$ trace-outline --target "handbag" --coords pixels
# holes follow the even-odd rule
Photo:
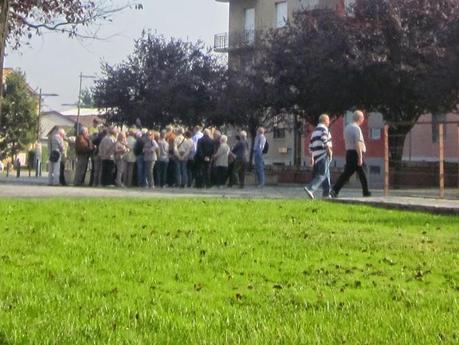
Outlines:
[[[60,152],[56,150],[53,150],[50,155],[50,159],[49,157],[50,162],[54,163],[58,162],[58,161],[60,158]]]

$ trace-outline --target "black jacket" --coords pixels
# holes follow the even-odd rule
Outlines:
[[[210,161],[214,153],[214,143],[212,139],[211,139],[207,136],[203,136],[198,142],[197,147],[197,151],[196,158],[200,161]]]

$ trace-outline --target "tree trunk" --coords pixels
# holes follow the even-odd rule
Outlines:
[[[293,132],[294,136],[293,141],[294,139],[294,152],[293,161],[294,167],[298,169],[301,167],[302,159],[302,148],[303,150],[302,135],[303,131],[302,128],[303,122],[299,119],[298,115],[294,115],[294,127]]]
[[[1,84],[0,91],[0,129],[1,127],[1,116],[2,110],[3,88],[3,75],[4,57],[5,53],[6,41],[8,34],[8,20],[9,16],[10,0],[0,0],[0,59],[0,80]]]
[[[395,127],[389,127],[389,151],[390,155],[389,160],[391,169],[393,173],[393,179],[392,183],[395,187],[399,186],[400,177],[402,173],[402,166],[403,154],[406,138],[408,134],[411,130],[415,124],[405,124],[403,125],[398,125]]]

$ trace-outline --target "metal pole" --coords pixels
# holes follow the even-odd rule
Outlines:
[[[42,90],[40,87],[39,92],[38,109],[38,113],[37,122],[38,120],[37,127],[37,141],[40,141],[41,128],[40,123],[41,110],[42,100]]]
[[[457,152],[458,164],[458,168],[457,175],[458,173],[457,179],[458,177],[457,185],[459,189],[459,125],[458,123],[457,130],[457,134],[458,138],[457,139]]]
[[[439,149],[439,183],[440,191],[439,195],[440,199],[443,199],[445,195],[444,162],[445,158],[444,145],[444,125],[443,123],[439,123],[438,129]]]
[[[78,136],[80,131],[80,121],[81,103],[81,98],[82,86],[83,74],[81,71],[80,75],[79,88],[78,102],[77,109],[77,117],[76,132],[76,136]]]
[[[389,126],[386,124],[384,127],[384,196],[387,197],[389,196],[390,173],[389,168]]]

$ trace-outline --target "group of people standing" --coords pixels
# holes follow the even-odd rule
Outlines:
[[[165,187],[184,187],[208,188],[212,186],[220,187],[237,185],[242,189],[245,184],[245,177],[250,155],[250,148],[245,131],[240,131],[234,138],[234,142],[231,147],[227,136],[222,134],[219,130],[203,129],[197,126],[190,130],[169,126],[160,132],[144,129],[131,129],[125,133],[114,127],[99,127],[96,133],[90,134],[87,128],[82,128],[75,141],[76,163],[74,186],[81,186],[85,183],[86,175],[91,166],[89,186],[108,186],[129,187],[136,186],[144,188]],[[65,131],[59,130],[51,139],[49,185],[56,185],[59,181],[59,172],[56,167],[59,163],[59,156],[64,155],[64,145]],[[253,149],[255,160],[258,185],[263,186],[265,182],[263,153],[266,143],[264,129],[260,128]]]
[[[165,187],[187,187],[206,188],[239,185],[242,189],[245,184],[245,177],[251,151],[245,131],[241,131],[235,136],[234,144],[230,147],[227,136],[222,134],[219,130],[201,129],[198,125],[191,130],[169,126],[160,132],[143,129],[132,129],[125,133],[114,127],[99,127],[97,132],[90,135],[87,128],[82,128],[75,142],[76,166],[74,186],[82,186],[85,182],[86,173],[91,165],[89,186],[108,186],[129,187],[136,186],[144,188]],[[313,169],[313,179],[304,188],[307,195],[314,200],[316,190],[322,187],[322,197],[333,198],[338,196],[342,188],[352,175],[357,172],[362,186],[363,196],[371,196],[364,167],[365,141],[360,127],[365,119],[362,111],[356,110],[353,115],[353,121],[343,130],[346,149],[346,162],[344,171],[332,187],[330,179],[330,165],[333,158],[332,136],[329,130],[330,119],[327,114],[321,115],[317,126],[312,133],[309,147]],[[63,179],[58,176],[63,174],[61,160],[65,153],[65,131],[60,128],[50,141],[50,156],[49,185],[57,185]],[[269,147],[263,129],[259,127],[252,149],[257,184],[260,188],[265,185],[264,155]]]

